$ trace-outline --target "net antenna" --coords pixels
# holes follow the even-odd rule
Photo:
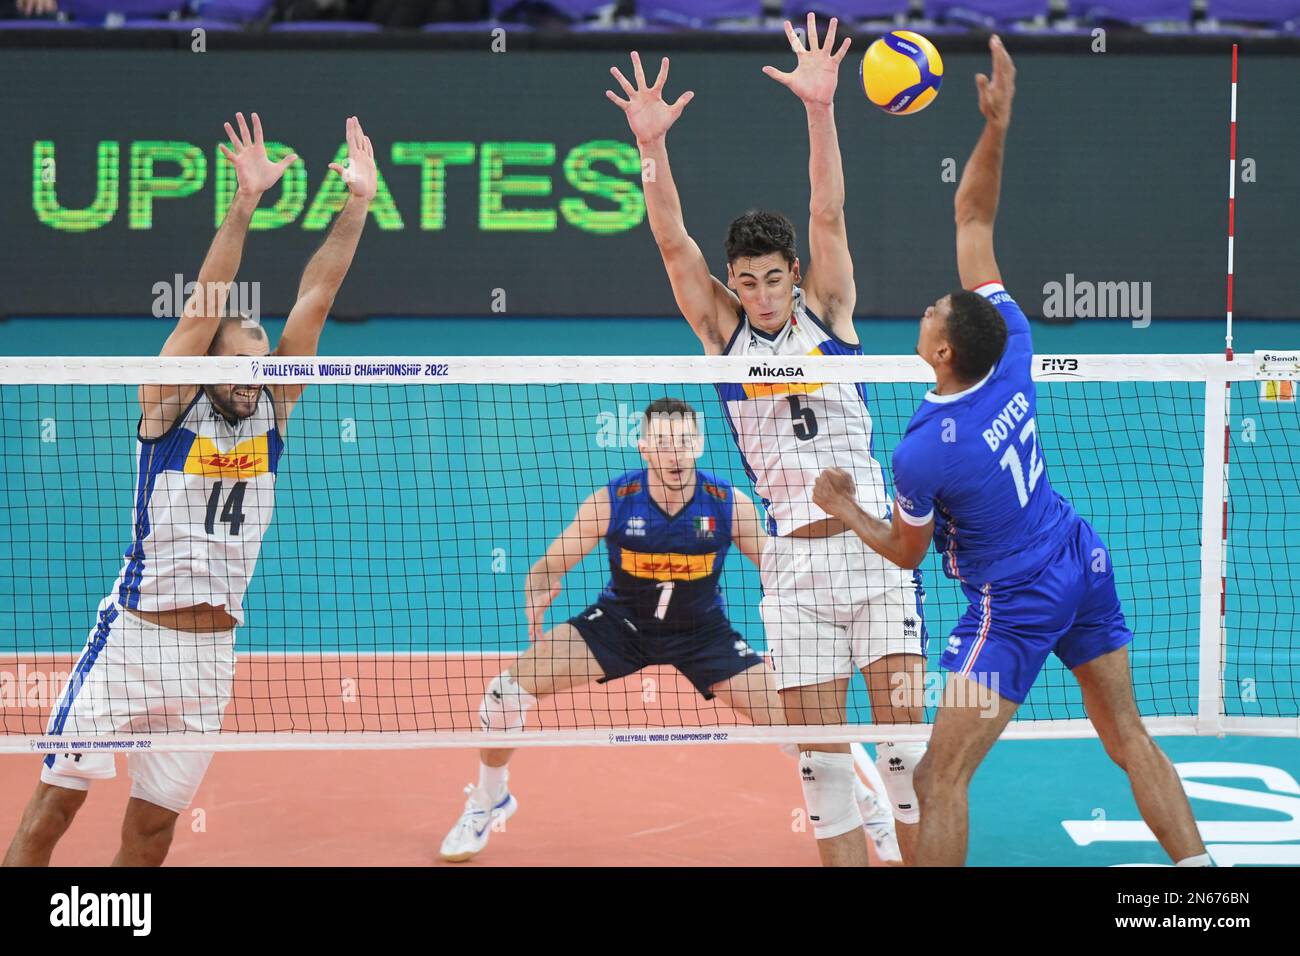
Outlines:
[[[1228,241],[1225,340],[1225,358],[1230,364],[1233,360],[1232,342],[1235,220],[1235,185],[1237,177],[1237,109],[1238,85],[1238,45],[1234,43],[1232,47],[1229,154],[1230,170],[1228,197]],[[1225,380],[1223,418],[1224,423],[1221,534],[1220,619],[1219,700],[1225,692],[1223,666],[1228,650],[1227,612],[1228,524],[1229,468],[1231,438],[1231,383]]]

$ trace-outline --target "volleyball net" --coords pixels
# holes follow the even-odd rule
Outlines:
[[[0,751],[143,748],[200,750],[920,739],[929,728],[874,724],[860,676],[850,684],[847,725],[814,729],[748,725],[665,666],[555,695],[540,703],[521,732],[483,732],[477,712],[487,684],[529,646],[523,587],[528,570],[572,520],[581,502],[620,474],[646,467],[640,443],[646,406],[666,396],[691,405],[702,444],[697,467],[757,499],[720,396],[729,390],[799,408],[798,396],[823,383],[860,383],[873,424],[872,445],[891,497],[890,456],[933,378],[916,357],[810,357],[793,362],[709,357],[489,358],[0,358],[0,593]],[[1300,584],[1288,537],[1300,524],[1300,428],[1288,352],[1235,358],[1195,355],[1036,356],[1039,443],[1052,484],[1107,541],[1134,643],[1129,651],[1139,709],[1154,733],[1300,736],[1300,650],[1294,637]],[[130,558],[151,560],[140,507],[154,492],[136,437],[139,384],[308,384],[284,431],[282,454],[265,440],[219,448],[194,435],[170,443],[168,468],[212,485],[190,514],[173,514],[192,538],[249,534],[240,484],[272,467],[275,499],[237,629],[235,673],[220,733],[194,733],[181,718],[195,695],[223,693],[202,682],[146,691],[127,677],[92,683],[115,714],[128,695],[132,724],[97,734],[50,735],[70,694],[91,690],[97,616]],[[1006,733],[1011,738],[1091,735],[1076,682],[1053,657]],[[936,660],[967,601],[931,551],[922,568],[929,653],[923,691],[930,719],[943,684]],[[766,651],[759,571],[733,544],[718,579],[728,618],[754,652]],[[602,544],[578,561],[545,615],[548,629],[591,606],[612,575]],[[715,556],[621,553],[622,569],[664,585],[709,575]],[[718,530],[711,517],[691,513],[701,539]],[[185,605],[186,576],[178,570],[169,586]]]

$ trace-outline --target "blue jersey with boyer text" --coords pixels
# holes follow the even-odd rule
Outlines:
[[[976,586],[1017,578],[1055,555],[1080,521],[1071,504],[1050,487],[1038,426],[1035,385],[1031,375],[1033,349],[1029,324],[1022,310],[999,283],[989,283],[975,289],[997,307],[1007,325],[1008,337],[1003,355],[984,379],[960,393],[941,395],[930,392],[913,417],[892,458],[897,503],[902,520],[921,526],[934,517],[934,539],[948,576]]]

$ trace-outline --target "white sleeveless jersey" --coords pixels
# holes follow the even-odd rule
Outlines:
[[[854,477],[859,504],[870,514],[885,519],[890,514],[881,467],[872,454],[873,429],[865,385],[845,383],[747,383],[716,386],[745,466],[766,509],[769,534],[783,535],[829,516],[812,502],[812,489],[820,472],[829,467],[842,467]],[[793,314],[785,326],[772,336],[752,326],[745,314],[723,354],[760,358],[863,354],[860,346],[842,342],[807,308],[801,288],[795,287]]]
[[[232,425],[218,412],[202,389],[167,433],[155,440],[138,439],[138,470],[135,496],[133,541],[125,553],[126,561],[115,587],[119,607],[161,612],[201,604],[223,606],[238,623],[243,624],[242,604],[273,509],[276,475],[283,444],[277,427],[274,400],[265,388],[253,415]]]

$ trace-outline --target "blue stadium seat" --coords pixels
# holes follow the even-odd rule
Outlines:
[[[804,23],[809,10],[815,10],[819,15],[834,16],[845,22],[888,19],[907,14],[910,8],[910,0],[782,0],[782,15],[796,24]]]
[[[1045,19],[1049,12],[1050,0],[926,0],[924,7],[926,16],[932,19],[964,23],[982,27],[990,27],[1015,21],[1041,17]]]
[[[1133,24],[1143,24],[1164,21],[1181,22],[1190,25],[1192,10],[1192,0],[1070,0],[1069,11],[1072,15],[1092,20],[1107,20]]]
[[[114,14],[123,17],[155,17],[178,16],[184,12],[186,0],[60,0],[60,9],[77,21],[101,23]]]
[[[65,20],[42,18],[21,18],[19,19],[8,19],[0,20],[0,29],[8,30],[13,29],[19,30],[78,29],[85,25]]]
[[[426,23],[421,28],[422,32],[438,33],[442,32],[487,31],[499,27],[507,27],[511,31],[528,31],[533,29],[530,25],[521,23],[503,24],[497,21],[489,20],[478,20],[474,21],[441,21]]]
[[[196,13],[203,17],[231,21],[238,23],[246,23],[263,19],[269,15],[274,5],[274,0],[196,0],[195,7]]]
[[[529,12],[545,12],[577,24],[597,13],[602,8],[610,6],[615,0],[489,0],[489,14],[494,19],[500,20],[513,13],[522,12],[519,8],[524,8]]]
[[[209,31],[232,31],[241,29],[239,25],[228,21],[202,18],[179,19],[157,18],[128,18],[121,25],[122,29],[171,30],[188,32],[200,28]]]
[[[1237,23],[1256,24],[1279,29],[1295,29],[1300,26],[1300,0],[1207,0],[1207,17],[1213,20]]]
[[[302,33],[363,32],[380,32],[384,28],[379,24],[367,21],[301,20],[285,22],[273,23],[269,29],[273,32]]]
[[[690,29],[709,28],[722,20],[759,19],[763,12],[762,0],[638,0],[638,13],[650,23],[658,23]]]

